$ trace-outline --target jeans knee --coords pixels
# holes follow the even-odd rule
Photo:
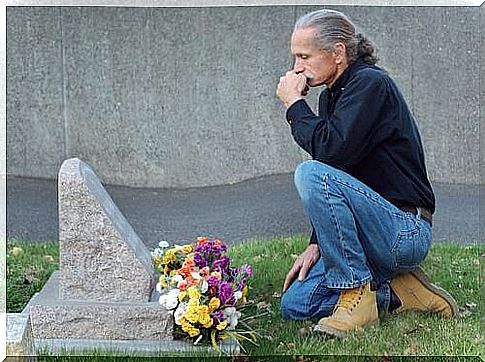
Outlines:
[[[285,319],[300,320],[309,319],[301,310],[301,305],[296,301],[290,290],[289,294],[288,291],[282,295],[280,305],[280,310],[282,318]]]
[[[309,160],[299,164],[295,170],[294,177],[294,182],[297,190],[302,198],[304,197],[305,193],[307,193],[311,186],[312,175],[315,173],[314,160]]]
[[[308,160],[299,164],[295,170],[294,177],[295,186],[301,198],[304,203],[311,200],[312,195],[321,191],[322,182],[326,179],[325,176],[331,172],[331,167],[321,162],[314,160]]]

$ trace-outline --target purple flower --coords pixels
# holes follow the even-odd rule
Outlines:
[[[211,247],[210,247],[209,243],[206,243],[202,245],[198,245],[194,248],[194,252],[204,253],[206,254],[210,253],[210,251]]]
[[[218,298],[220,299],[221,305],[234,305],[235,303],[234,293],[232,285],[226,281],[222,280],[219,284],[218,291]]]
[[[202,268],[208,265],[207,261],[206,260],[203,255],[199,252],[195,252],[194,255],[194,261],[198,267]]]
[[[223,321],[223,313],[221,309],[219,309],[213,313],[214,324],[216,325],[220,322]]]
[[[239,269],[241,274],[245,274],[247,277],[248,278],[252,275],[253,271],[251,266],[247,264],[243,264]]]
[[[212,267],[213,269],[222,273],[224,273],[227,269],[228,268],[231,261],[229,257],[225,256],[215,260],[212,265]]]
[[[252,274],[253,272],[251,266],[247,264],[244,264],[236,270],[234,278],[234,282],[238,285],[239,290],[242,290],[247,282],[247,281]]]
[[[198,245],[194,248],[194,252],[199,252],[203,254],[204,254],[205,259],[209,261],[209,263],[218,258],[224,253],[227,251],[227,244],[223,243],[218,240],[209,240],[202,245]]]
[[[210,288],[217,286],[219,283],[219,278],[216,276],[211,276],[206,279],[206,280]]]

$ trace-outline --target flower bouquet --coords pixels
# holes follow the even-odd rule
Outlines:
[[[176,244],[171,249],[167,241],[161,241],[158,247],[152,253],[152,257],[155,268],[160,274],[156,289],[161,295],[159,300],[160,304],[173,313],[177,331],[182,331],[182,335],[191,339],[197,344],[202,340],[209,342],[217,349],[220,341],[231,337],[238,342],[245,340],[255,343],[256,339],[255,335],[241,319],[242,315],[241,309],[247,304],[248,280],[252,274],[252,268],[247,264],[237,267],[231,267],[231,260],[227,255],[227,245],[219,240],[200,236],[195,243],[181,246]]]

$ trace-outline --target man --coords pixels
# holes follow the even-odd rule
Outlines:
[[[355,32],[355,27],[345,15],[337,11],[321,10],[305,15],[297,21],[291,40],[291,52],[295,59],[294,68],[280,78],[276,94],[287,108],[286,116],[296,143],[310,154],[313,159],[299,165],[295,172],[295,183],[313,229],[309,246],[296,260],[284,283],[281,309],[284,317],[295,319],[320,319],[314,330],[338,337],[378,321],[378,310],[396,312],[415,310],[438,313],[450,318],[457,315],[457,304],[446,291],[431,283],[419,265],[428,253],[432,237],[431,233],[432,215],[435,209],[435,197],[427,176],[421,139],[414,119],[398,87],[386,72],[376,65],[375,48],[364,36]],[[318,117],[303,100],[309,89],[321,85],[327,86],[320,95]]]

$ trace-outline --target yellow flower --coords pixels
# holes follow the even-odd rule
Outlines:
[[[187,332],[191,329],[194,328],[191,324],[186,321],[185,319],[181,318],[180,321],[182,326],[182,330],[185,332]]]
[[[197,310],[192,308],[190,308],[186,311],[185,316],[185,318],[191,323],[196,323],[199,319],[199,317],[197,313]]]
[[[163,257],[163,262],[166,264],[176,261],[175,251],[177,250],[173,249],[170,249],[168,250],[167,250]]]
[[[209,328],[204,326],[208,325],[212,320],[212,319],[209,314],[202,314],[204,315],[199,315],[199,317],[198,322],[203,325],[205,328]]]
[[[185,316],[184,318],[183,316],[179,318],[179,322],[181,323],[182,327],[186,324],[188,324],[187,319],[186,321]]]
[[[221,331],[225,329],[227,327],[228,323],[226,320],[224,321],[219,323],[216,327],[217,330]]]
[[[197,287],[193,286],[191,287],[189,287],[187,291],[188,291],[189,298],[194,299],[200,300],[201,294]]]
[[[169,284],[164,275],[161,275],[159,279],[160,284],[162,288],[166,288],[168,285]]]
[[[199,306],[198,310],[199,314],[204,315],[208,315],[209,313],[209,307],[205,305],[200,305],[202,306]]]
[[[198,318],[197,314],[193,313],[195,314],[188,314],[186,315],[186,319],[191,323],[196,323],[198,322]]]
[[[191,328],[188,332],[189,336],[192,337],[198,336],[200,334],[200,330],[196,328]]]
[[[211,327],[213,324],[213,319],[209,317],[209,320],[208,318],[207,323],[203,323],[203,327],[207,329]]]
[[[162,262],[162,258],[158,256],[157,256],[153,258],[153,262],[157,265],[161,264]]]
[[[187,252],[187,254],[192,252],[192,246],[190,245],[184,245],[183,247],[182,245],[182,249],[186,254]]]
[[[195,299],[189,299],[188,305],[189,309],[194,309],[194,310],[198,308],[200,304],[199,305],[199,300]]]
[[[186,296],[187,296],[187,292],[185,291],[181,291],[178,296],[178,299],[181,303]]]
[[[209,304],[209,308],[210,312],[217,310],[220,306],[220,300],[218,298],[214,297],[210,300]]]

